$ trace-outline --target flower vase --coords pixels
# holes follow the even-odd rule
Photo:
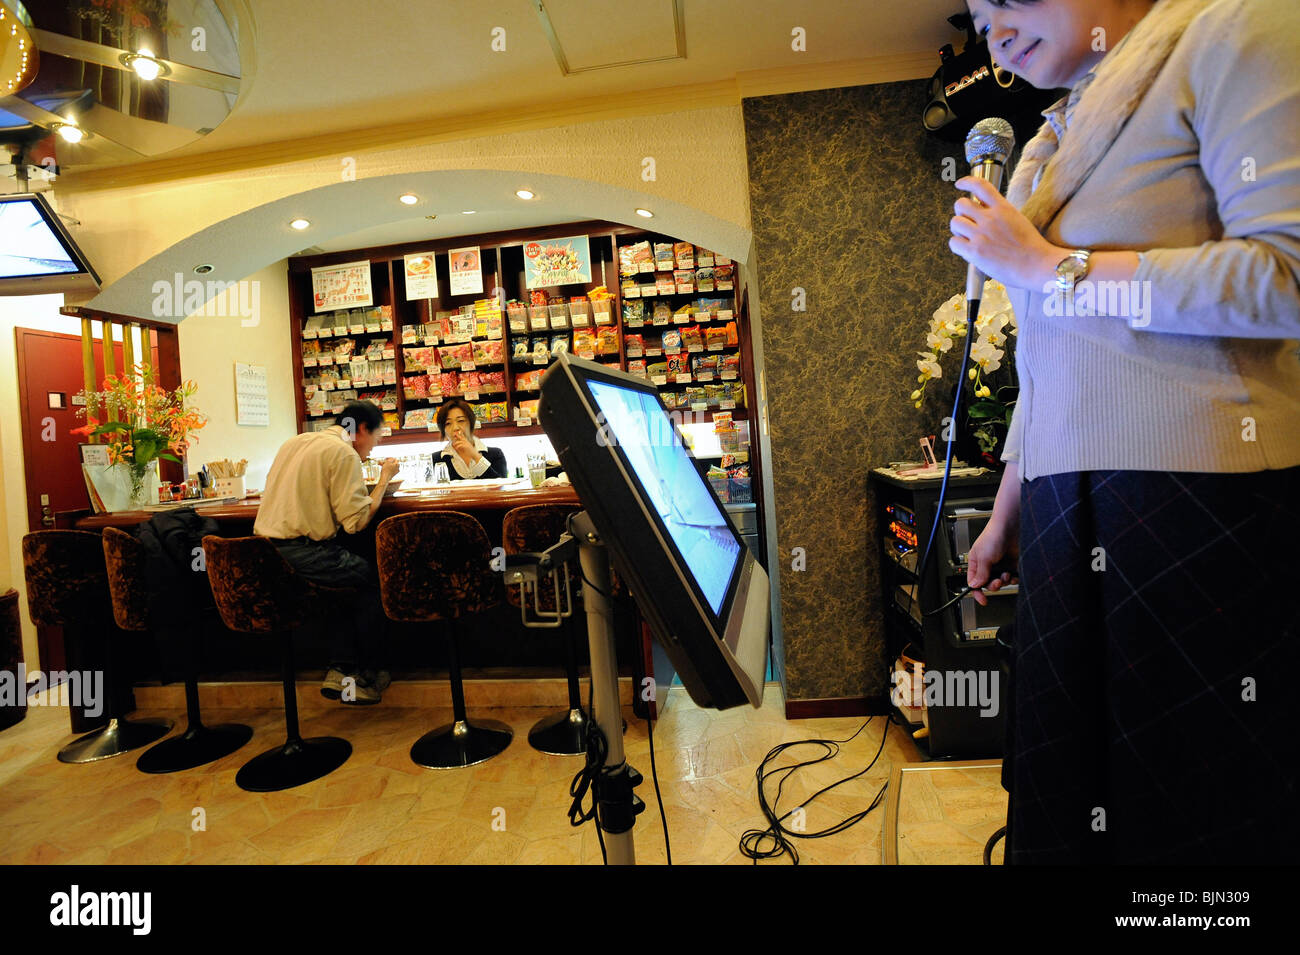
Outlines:
[[[156,459],[141,467],[133,465],[118,465],[127,472],[126,479],[128,490],[127,510],[141,510],[147,505],[158,504],[158,490],[160,483],[158,472],[158,463]]]

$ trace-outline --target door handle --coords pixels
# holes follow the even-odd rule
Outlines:
[[[49,528],[55,526],[55,519],[52,510],[49,506],[44,506],[42,509],[42,516],[41,520],[42,526]]]

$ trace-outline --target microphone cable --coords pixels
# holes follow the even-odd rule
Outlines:
[[[841,785],[864,775],[876,764],[884,748],[893,716],[886,713],[880,746],[869,764],[858,772],[843,778],[819,790],[796,807],[778,815],[780,800],[785,784],[797,770],[833,759],[839,754],[840,746],[851,741],[872,723],[873,716],[845,740],[811,739],[781,743],[768,752],[756,771],[759,806],[768,824],[766,829],[752,829],[745,832],[739,841],[739,852],[757,865],[759,859],[771,859],[789,855],[794,865],[799,865],[799,854],[792,840],[825,838],[843,831],[860,822],[879,805],[888,786],[887,780],[866,808],[825,829],[813,833],[790,830],[783,823],[797,809],[806,808],[821,795]],[[791,748],[805,745],[822,746],[822,755],[789,765],[768,769],[769,765]],[[768,777],[780,775],[775,798],[769,804],[765,787]]]

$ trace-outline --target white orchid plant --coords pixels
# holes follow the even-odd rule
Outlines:
[[[1008,351],[1008,336],[1017,334],[1016,318],[1004,286],[994,280],[986,280],[979,314],[975,322],[976,338],[970,349],[972,366],[966,374],[974,384],[975,401],[968,407],[968,421],[982,452],[991,454],[998,442],[995,424],[1009,425],[1017,389],[1014,384],[1001,385],[995,389],[989,385],[989,378],[1002,367]],[[930,380],[943,378],[941,357],[953,350],[954,342],[967,334],[967,305],[964,293],[955,295],[934,311],[926,338],[928,351],[918,352],[919,387],[909,395],[916,408],[920,409]]]

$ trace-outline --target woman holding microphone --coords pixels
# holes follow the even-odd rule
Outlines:
[[[968,584],[995,590],[1012,578],[988,579],[996,561],[1019,557],[1019,585],[1005,775],[1010,793],[1006,857],[1012,863],[1218,863],[1294,861],[1300,842],[1295,812],[1300,803],[1300,609],[1290,558],[1300,542],[1300,62],[1300,5],[1291,0],[968,0],[969,10],[996,63],[1040,88],[1070,88],[1025,148],[1004,198],[978,178],[963,178],[951,225],[951,250],[1007,286],[1018,316],[1017,366],[1022,386],[1002,457],[1006,465],[991,521],[971,549]]]

